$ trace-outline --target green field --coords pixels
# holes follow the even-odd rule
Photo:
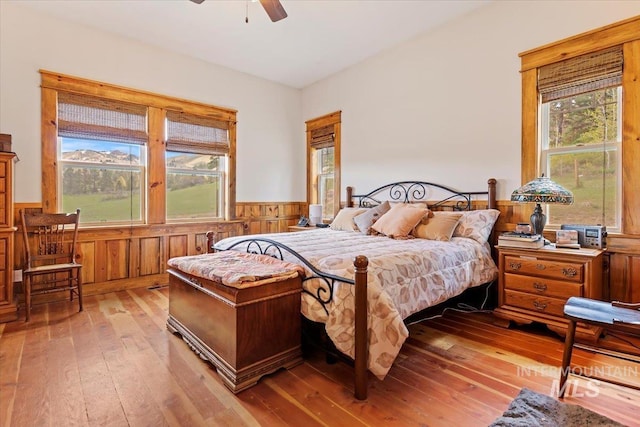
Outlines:
[[[190,187],[183,189],[169,191],[167,194],[167,217],[171,219],[180,218],[197,218],[217,216],[222,216],[222,213],[217,212],[218,208],[218,202],[215,197],[218,185],[217,183],[209,183]]]
[[[602,191],[602,177],[582,177],[580,181],[580,186],[577,187],[573,176],[555,176],[551,179],[572,192],[574,196],[574,203],[571,205],[549,205],[550,211],[550,217],[547,223],[560,224],[569,224],[573,223],[584,224],[601,224],[603,220],[602,217],[603,208]],[[605,199],[604,204],[605,220],[605,224],[609,226],[620,225],[616,223],[616,185],[614,177],[611,177],[605,181]]]
[[[113,194],[99,194],[67,195],[63,196],[63,211],[68,212],[73,211],[77,208],[81,208],[81,223],[97,223],[131,221],[140,221],[140,195],[136,192],[129,197],[129,193],[125,197]],[[167,215],[169,219],[194,218],[209,218],[219,215],[216,211],[218,203],[215,198],[217,183],[199,185],[177,190],[169,191],[167,195]]]

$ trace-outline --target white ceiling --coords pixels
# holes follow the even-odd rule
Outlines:
[[[275,23],[271,22],[260,3],[241,0],[206,0],[200,5],[187,0],[23,0],[16,3],[65,19],[118,34],[293,87],[302,88],[465,13],[482,6],[492,0],[280,0],[289,17]],[[249,23],[244,23],[248,11]]]

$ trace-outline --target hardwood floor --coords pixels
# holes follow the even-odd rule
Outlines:
[[[352,392],[353,372],[345,363],[327,364],[321,352],[312,352],[302,364],[288,371],[282,370],[262,379],[257,385],[237,395],[230,394],[210,365],[199,359],[179,337],[168,332],[165,326],[168,302],[168,288],[138,289],[102,295],[85,297],[85,312],[77,313],[77,304],[53,303],[34,306],[31,323],[21,320],[0,325],[0,426],[163,426],[253,426],[257,425],[322,426],[486,426],[499,416],[523,386],[544,394],[552,395],[562,354],[563,341],[544,331],[531,328],[504,329],[491,324],[491,315],[448,312],[445,317],[410,325],[411,335],[384,382],[371,377],[368,400],[362,402],[354,399]],[[572,386],[564,401],[581,405],[628,425],[640,425],[636,415],[640,409],[640,392],[601,382],[590,382],[571,375]],[[640,384],[640,365],[576,349],[573,364],[597,365],[629,382]]]

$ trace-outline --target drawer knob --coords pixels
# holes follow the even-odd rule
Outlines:
[[[539,311],[543,311],[546,309],[547,305],[546,303],[541,303],[537,301],[534,301],[533,304],[535,308]]]
[[[547,285],[543,283],[535,282],[534,282],[533,286],[536,291],[541,292],[541,293],[546,291],[547,289]]]
[[[536,264],[536,269],[539,270],[545,270],[546,268],[547,267],[543,264]]]
[[[509,264],[509,268],[512,270],[519,270],[521,267],[521,263],[514,262],[510,262]]]
[[[566,267],[568,268],[563,268],[562,272],[564,276],[569,277],[574,277],[577,275],[577,271],[575,268],[571,267]]]

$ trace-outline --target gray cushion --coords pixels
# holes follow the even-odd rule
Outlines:
[[[381,204],[377,206],[367,210],[367,211],[354,217],[353,220],[357,226],[360,231],[364,234],[368,234],[371,227],[376,220],[385,213],[390,210],[390,205],[388,201],[386,201]]]

